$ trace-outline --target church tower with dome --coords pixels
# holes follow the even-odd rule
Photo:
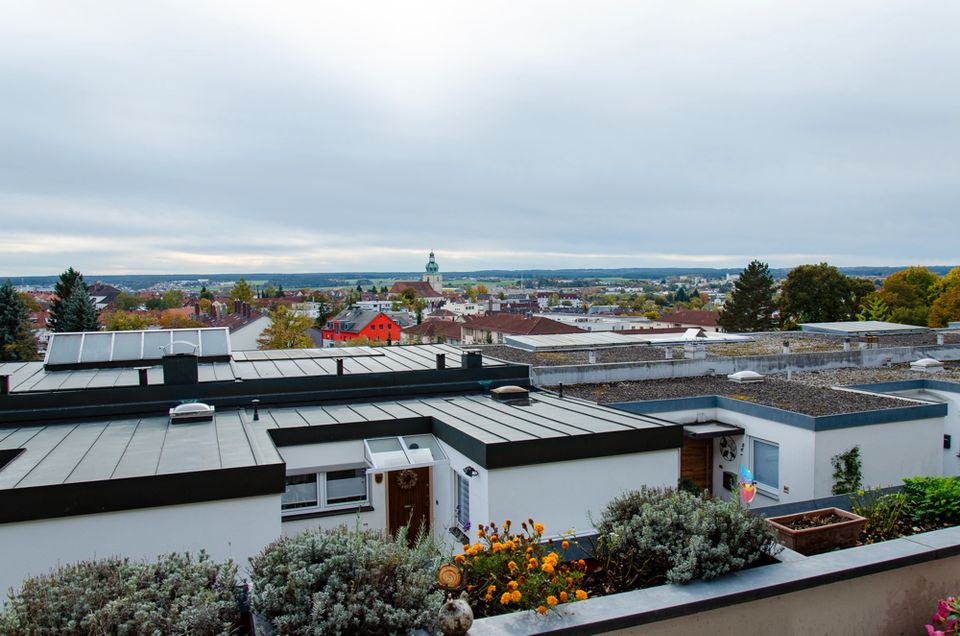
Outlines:
[[[434,253],[432,250],[429,255],[429,260],[425,268],[425,273],[422,277],[422,280],[430,285],[438,294],[442,293],[443,287],[442,276],[439,272],[439,267],[436,262]]]

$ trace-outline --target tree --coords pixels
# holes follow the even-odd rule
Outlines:
[[[165,313],[159,317],[159,325],[166,329],[174,329],[193,328],[204,327],[203,323],[179,313]]]
[[[231,290],[229,296],[232,301],[238,300],[242,303],[249,303],[253,300],[254,296],[253,290],[243,277],[241,277]]]
[[[476,290],[478,294],[488,294],[489,292],[487,286],[481,283],[476,286]]]
[[[928,327],[945,327],[948,322],[960,321],[960,267],[952,270],[946,275],[941,283],[943,290],[930,307],[928,318]]]
[[[465,292],[466,292],[471,302],[476,302],[478,295],[478,291],[472,285],[467,285],[465,288]]]
[[[104,328],[108,331],[142,330],[158,323],[152,316],[122,311],[116,311],[114,312],[106,313],[101,316],[104,324]]]
[[[309,348],[314,346],[314,342],[306,332],[313,324],[309,317],[296,314],[283,305],[278,305],[268,313],[272,324],[264,330],[262,334],[257,340],[260,349],[276,349]]]
[[[837,268],[826,263],[810,264],[798,266],[790,271],[782,286],[780,300],[781,323],[786,327],[806,322],[820,322],[843,321],[854,319],[863,297],[874,291],[873,283],[869,280],[849,278],[841,273]]]
[[[326,322],[330,317],[339,313],[341,307],[330,303],[322,297],[317,303],[316,307],[317,315],[314,322],[314,326],[319,329],[325,328]]]
[[[914,266],[891,274],[884,280],[883,287],[886,291],[891,284],[895,285],[900,284],[908,286],[913,290],[920,302],[925,305],[930,305],[934,301],[939,288],[940,278],[926,267]]]
[[[145,309],[154,311],[158,311],[162,310],[166,308],[162,296],[152,296],[145,301],[144,304]]]
[[[164,292],[162,299],[163,308],[172,309],[183,307],[185,300],[185,295],[182,290],[174,289],[169,289]]]
[[[93,300],[82,281],[78,281],[64,304],[63,318],[60,324],[63,332],[95,331],[99,329],[98,314]]]
[[[126,292],[122,292],[117,295],[112,304],[113,308],[118,311],[130,311],[137,310],[142,302],[134,295]]]
[[[81,273],[70,267],[61,274],[58,281],[55,285],[54,289],[56,296],[51,303],[49,310],[48,327],[54,332],[62,332],[69,330],[65,328],[65,307],[67,300],[70,296],[73,289],[77,284],[83,285],[83,277]]]
[[[413,308],[415,312],[416,318],[416,322],[418,325],[422,323],[423,317],[423,311],[427,308],[427,303],[424,299],[417,298],[413,304]]]
[[[215,298],[214,294],[210,291],[203,284],[199,293],[199,297],[202,301],[202,299],[206,299],[212,302]]]
[[[718,320],[718,325],[728,332],[746,332],[769,331],[774,325],[775,300],[776,284],[769,270],[768,264],[754,260],[742,271],[729,300],[721,310]]]
[[[888,306],[883,300],[879,293],[875,293],[866,298],[862,304],[861,313],[857,316],[859,320],[864,320],[885,321],[889,318],[890,310]]]
[[[683,287],[679,287],[676,292],[674,296],[674,302],[676,303],[685,302],[689,302],[689,297],[687,293]]]
[[[37,353],[37,342],[31,331],[31,326],[27,311],[19,295],[13,287],[11,281],[7,280],[0,288],[0,361],[23,361],[36,359]]]

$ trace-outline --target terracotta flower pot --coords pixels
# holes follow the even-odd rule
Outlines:
[[[778,532],[780,542],[788,548],[807,556],[830,551],[834,549],[854,546],[857,542],[866,519],[861,516],[836,508],[827,508],[817,510],[774,517],[766,519]],[[799,529],[790,528],[785,525],[798,519],[814,518],[830,514],[842,517],[843,521],[827,524],[822,526]]]

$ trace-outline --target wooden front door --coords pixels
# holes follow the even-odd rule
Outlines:
[[[685,437],[681,448],[680,469],[681,480],[685,479],[691,481],[701,488],[707,490],[712,493],[712,469],[713,439],[694,439]]]
[[[425,533],[430,531],[430,467],[407,469],[388,472],[388,530],[392,535],[409,522],[410,526],[408,537],[411,541],[422,528]]]

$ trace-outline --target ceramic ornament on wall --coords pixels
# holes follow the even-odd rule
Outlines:
[[[753,500],[757,492],[756,483],[753,477],[753,472],[741,463],[740,472],[740,490],[741,500],[744,506],[749,506]]]

